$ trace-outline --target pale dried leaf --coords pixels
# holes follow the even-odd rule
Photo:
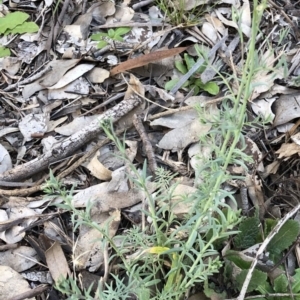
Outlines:
[[[48,100],[53,100],[66,99],[74,99],[78,97],[78,94],[82,95],[86,95],[89,93],[89,89],[90,85],[86,79],[82,77],[81,77],[61,88],[57,89],[49,89],[47,95]]]
[[[85,64],[81,64],[75,67],[69,71],[54,85],[50,87],[47,88],[49,89],[56,89],[61,88],[65,86],[81,76],[92,69],[96,65],[92,64],[84,63]]]
[[[210,23],[208,22],[204,22],[201,30],[204,35],[214,43],[216,43],[218,39],[217,31],[215,27]]]
[[[43,134],[47,132],[49,119],[50,118],[49,114],[41,113],[43,114],[29,114],[24,117],[20,122],[19,124],[19,128],[21,132],[24,137],[24,141],[29,141],[33,139],[32,134],[40,133]]]
[[[254,112],[256,115],[264,117],[264,118],[274,120],[275,116],[271,109],[272,107],[273,102],[277,99],[276,98],[272,98],[268,99],[264,98],[264,99],[255,100],[251,103],[251,107]]]
[[[103,262],[104,258],[103,253],[104,250],[102,241],[103,235],[100,231],[94,228],[90,228],[85,232],[80,234],[76,246],[74,255],[76,262],[76,266],[80,269],[84,268],[88,268],[91,273],[99,269]],[[114,210],[111,214],[107,214],[106,219],[100,224],[100,228],[105,231],[107,235],[111,238],[116,234],[120,221],[120,217],[121,215],[119,210]]]
[[[73,134],[89,124],[91,122],[98,118],[101,115],[93,115],[91,116],[84,116],[75,118],[73,121],[68,124],[55,129],[55,133],[56,132],[62,135],[69,136]]]
[[[158,147],[167,150],[179,150],[183,149],[190,144],[195,142],[199,140],[199,136],[207,133],[210,129],[212,125],[203,125],[197,119],[182,127],[174,129],[170,131],[162,138],[158,144]]]
[[[12,163],[11,158],[7,150],[0,143],[0,174],[3,173],[8,170],[12,168]]]
[[[31,291],[29,284],[22,275],[21,275],[8,266],[0,265],[0,275],[1,273],[0,282],[0,289],[1,291],[0,296],[0,300],[6,300],[11,299],[18,296],[23,293]],[[33,300],[36,298],[32,297],[34,298],[26,298],[29,300]]]
[[[277,158],[288,158],[297,153],[300,155],[300,146],[294,143],[286,143],[281,145],[280,149],[279,149],[274,153],[279,154],[279,157]]]
[[[149,124],[152,126],[156,126],[158,125],[170,128],[179,128],[185,126],[189,124],[194,120],[198,119],[198,114],[195,109],[191,107],[191,109],[177,112],[176,113],[161,117],[161,118],[156,119]]]
[[[82,164],[85,167],[90,171],[93,176],[103,181],[107,181],[111,179],[111,176],[112,172],[108,169],[102,165],[98,158],[100,155],[100,151],[97,151],[90,159]]]
[[[275,118],[273,123],[274,127],[288,122],[296,118],[300,118],[300,109],[299,102],[300,98],[298,94],[294,95],[282,95],[275,101],[274,106]]]
[[[105,79],[109,78],[110,72],[102,68],[96,67],[90,71],[86,74],[87,79],[91,82],[94,83],[102,83]]]
[[[59,243],[58,242],[54,242],[54,244],[45,252],[46,262],[47,260],[47,265],[49,268],[49,270],[54,281],[57,283],[59,280],[66,279],[68,275],[70,276],[71,274],[67,261],[64,255],[64,253]]]
[[[30,268],[36,264],[39,260],[39,258],[36,252],[33,248],[25,246],[21,246],[16,249],[0,252],[0,266],[8,266],[12,268],[14,270],[18,272],[22,272]]]

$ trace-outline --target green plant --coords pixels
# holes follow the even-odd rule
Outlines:
[[[10,13],[5,16],[0,18],[0,35],[2,34],[6,35],[10,34],[14,34],[33,33],[38,31],[39,29],[38,25],[34,22],[29,22],[25,21],[29,18],[29,15],[23,12],[12,12],[14,13]],[[10,56],[10,51],[9,49],[2,46],[0,46],[0,57]]]
[[[99,230],[103,234],[104,242],[110,245],[113,251],[108,263],[118,262],[119,275],[104,274],[114,281],[114,288],[107,282],[100,283],[95,298],[104,299],[125,299],[134,296],[141,300],[156,299],[164,300],[171,299],[182,299],[191,289],[200,284],[204,284],[206,293],[213,293],[209,284],[209,277],[220,270],[222,264],[217,247],[221,241],[237,233],[236,227],[241,221],[239,211],[232,210],[224,200],[229,198],[235,201],[233,194],[222,187],[227,180],[242,179],[243,177],[230,174],[227,169],[230,164],[247,169],[246,163],[252,159],[244,153],[245,142],[243,134],[243,127],[246,122],[246,107],[254,87],[251,85],[253,77],[262,68],[256,62],[255,37],[249,40],[249,47],[241,78],[234,74],[227,77],[219,73],[219,76],[227,86],[229,91],[227,97],[221,105],[221,110],[218,116],[212,117],[207,115],[204,107],[198,107],[199,117],[199,122],[211,124],[211,129],[208,134],[200,136],[200,144],[211,147],[211,155],[201,159],[197,172],[201,175],[201,182],[193,194],[182,196],[182,200],[193,205],[188,215],[182,220],[177,218],[173,213],[173,205],[171,201],[176,185],[172,181],[173,175],[161,169],[157,169],[156,192],[151,194],[148,188],[149,179],[146,161],[140,170],[127,158],[125,144],[116,136],[110,120],[105,120],[100,124],[107,136],[114,142],[126,163],[128,170],[128,177],[132,186],[143,191],[145,196],[143,214],[150,222],[141,227],[134,226],[115,238],[110,238],[104,229],[91,220],[89,213],[91,209],[90,204],[85,211],[77,209],[72,205],[71,196],[63,192],[65,200],[61,206],[72,211],[72,219],[75,229],[82,224],[88,225]],[[257,0],[253,4],[253,19],[252,36],[256,37],[259,30],[259,23],[266,1],[259,5]],[[233,241],[242,248],[255,240],[257,231],[247,240],[240,235]],[[65,295],[71,295],[72,289],[77,293],[76,282],[64,286]],[[231,79],[239,82],[237,91],[233,91],[229,83]],[[263,272],[256,270],[257,276],[263,281],[266,276]],[[240,231],[246,230],[247,226],[240,225]],[[257,224],[257,220],[253,218],[252,222]],[[244,268],[250,267],[246,263]]]
[[[269,280],[266,271],[271,263],[274,265],[281,260],[284,253],[283,252],[289,248],[296,239],[300,232],[300,227],[299,223],[293,220],[288,220],[270,241],[267,248],[268,254],[268,262],[262,261],[260,268],[262,270],[255,269],[248,288],[246,292],[257,291],[261,293],[260,297],[263,299],[273,300],[273,297],[264,296],[267,294],[278,293],[285,294],[291,292],[295,294],[300,292],[300,286],[296,280],[299,280],[300,270],[296,270],[296,275],[291,279],[291,290],[288,289],[288,279],[286,275],[280,267],[277,267],[274,272],[270,272],[272,280]],[[246,255],[252,252],[251,247],[256,245],[263,240],[262,233],[257,230],[259,221],[257,216],[243,220],[239,227],[240,232],[234,239],[234,246],[241,249],[246,249],[244,253],[237,251],[231,250],[226,253],[226,257],[229,262],[226,266],[228,275],[227,279],[232,282],[235,282],[234,286],[240,291],[242,285],[251,265],[251,258]],[[266,236],[271,232],[278,222],[272,219],[266,219],[264,222],[264,231],[263,235]],[[289,299],[291,298],[282,296],[282,299]],[[234,268],[235,272],[232,272],[232,268]],[[300,297],[298,297],[294,299],[300,299]]]
[[[131,28],[125,27],[120,27],[115,30],[113,29],[109,29],[107,33],[98,33],[91,35],[91,40],[98,41],[97,47],[100,49],[108,45],[108,40],[123,41],[122,35],[124,35],[131,31]]]
[[[193,2],[192,1],[190,5],[187,1],[181,0],[170,1],[168,0],[156,0],[156,2],[161,11],[165,14],[167,18],[167,22],[169,22],[173,25],[178,26],[178,25],[189,26],[195,26],[201,22],[201,18],[207,11],[204,5],[198,5],[197,1]],[[210,3],[209,7],[215,5]],[[193,5],[193,7],[189,6]]]
[[[199,93],[202,89],[210,94],[215,95],[219,93],[219,89],[218,85],[214,82],[208,82],[204,84],[201,80],[200,78],[200,74],[205,70],[206,66],[204,65],[199,68],[198,72],[193,75],[183,86],[183,88],[187,88],[189,90],[193,90],[194,94],[195,95],[200,94]],[[175,66],[178,71],[183,74],[186,74],[191,68],[195,63],[195,61],[189,54],[185,53],[184,54],[184,61],[177,61],[175,62]],[[180,80],[176,78],[169,81],[165,84],[165,89],[167,90],[171,90],[176,84]],[[199,56],[199,60],[201,59]]]

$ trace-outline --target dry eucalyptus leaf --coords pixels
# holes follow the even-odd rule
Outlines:
[[[171,207],[172,213],[176,215],[178,218],[182,218],[187,214],[188,214],[195,203],[191,202],[184,201],[186,197],[190,194],[194,194],[197,190],[196,188],[186,185],[180,184],[178,184],[174,190],[171,201]]]
[[[201,30],[204,35],[210,40],[214,43],[216,43],[218,39],[217,31],[215,27],[210,23],[208,22],[204,22]]]
[[[14,270],[18,272],[22,272],[30,268],[35,265],[39,260],[39,258],[36,252],[33,248],[25,246],[21,246],[15,249],[1,252],[0,253],[0,266],[8,266],[12,268]]]
[[[180,128],[180,127],[188,125],[192,121],[196,119],[198,119],[198,114],[195,109],[191,107],[191,109],[177,112],[166,116],[161,117],[157,119],[156,119],[149,124],[152,126],[156,126],[158,125],[170,128]]]
[[[49,89],[56,89],[61,88],[65,86],[81,76],[92,69],[96,65],[89,63],[83,63],[85,64],[81,64],[75,67],[69,71],[54,85],[50,87],[47,88]]]
[[[23,293],[31,291],[29,284],[22,275],[12,269],[11,267],[3,265],[0,265],[0,272],[1,276],[0,281],[0,289],[1,291],[0,296],[0,300],[4,300],[13,299]],[[35,300],[35,297],[31,298],[25,298],[28,300]]]
[[[296,118],[300,118],[300,109],[299,102],[300,98],[298,93],[293,95],[282,95],[275,101],[274,106],[275,119],[274,120],[273,125],[276,126],[284,124]]]
[[[190,123],[179,128],[176,128],[170,131],[162,138],[158,144],[158,147],[167,150],[173,150],[177,151],[183,149],[190,144],[198,141],[200,135],[206,134],[210,129],[212,125],[203,125],[197,119],[190,122]]]
[[[107,181],[111,179],[111,171],[102,165],[98,158],[100,155],[100,151],[97,151],[90,159],[82,164],[85,167],[90,171],[93,176],[103,181]]]
[[[19,128],[21,132],[24,137],[24,141],[29,141],[33,139],[32,134],[40,133],[43,134],[47,132],[48,130],[48,126],[49,118],[50,118],[49,114],[41,113],[43,114],[29,114],[24,117],[20,122],[19,124]]]
[[[279,154],[279,159],[282,158],[286,158],[285,161],[293,155],[297,153],[300,155],[300,146],[295,143],[286,143],[281,145],[280,149],[279,149],[274,153]]]
[[[45,252],[46,262],[47,260],[47,265],[49,268],[49,270],[53,279],[56,283],[60,280],[64,278],[66,279],[67,277],[71,275],[71,273],[66,259],[64,255],[64,253],[59,243],[58,242],[54,242],[54,244]]]
[[[8,170],[12,168],[12,163],[11,158],[7,150],[0,143],[0,174],[3,173]]]
[[[69,136],[73,134],[89,124],[91,122],[98,118],[101,115],[94,115],[90,116],[83,116],[75,118],[73,121],[68,124],[67,124],[55,129],[55,133],[56,132],[62,135]]]
[[[100,83],[104,82],[105,79],[109,78],[110,72],[102,68],[96,67],[90,71],[86,74],[87,79],[91,82],[94,83]]]
[[[77,263],[76,267],[79,269],[88,268],[90,272],[95,272],[102,265],[104,260],[104,256],[103,252],[105,251],[104,245],[102,242],[103,235],[100,230],[93,228],[89,228],[86,232],[82,233],[80,232],[76,246],[74,255]],[[121,215],[119,210],[116,210],[107,215],[106,218],[103,222],[99,224],[101,229],[106,231],[108,236],[112,239],[115,235],[119,226],[120,220]]]
[[[35,81],[34,82],[24,86],[22,93],[23,97],[26,99],[28,98],[36,92],[37,92],[44,89],[49,86],[51,86],[58,82],[63,75],[71,68],[75,66],[80,60],[81,59],[71,59],[67,60],[54,60],[47,64],[46,68],[51,68],[51,71],[44,75],[42,78]]]
[[[264,117],[264,118],[274,120],[275,116],[273,112],[272,111],[272,105],[276,99],[275,97],[273,97],[275,98],[254,100],[251,104],[252,109],[256,115]]]

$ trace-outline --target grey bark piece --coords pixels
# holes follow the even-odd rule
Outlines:
[[[43,154],[39,157],[33,160],[9,170],[1,174],[0,175],[0,180],[3,181],[14,182],[23,180],[47,168],[49,165],[59,161],[73,154],[77,150],[96,137],[102,130],[100,126],[100,121],[107,119],[111,119],[112,123],[118,121],[119,119],[141,103],[142,99],[133,94],[129,99],[124,100],[110,109],[79,131],[67,138],[55,144],[52,149]]]

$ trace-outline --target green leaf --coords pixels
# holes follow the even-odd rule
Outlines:
[[[113,29],[109,29],[108,32],[108,36],[113,39],[115,35],[115,31]]]
[[[104,41],[100,41],[97,45],[97,48],[100,49],[105,48],[103,47],[107,46],[108,43]]]
[[[176,84],[179,80],[180,79],[173,79],[171,80],[167,82],[166,81],[165,88],[167,90],[171,90]]]
[[[254,269],[253,274],[250,281],[249,285],[247,289],[247,293],[253,291],[259,287],[257,286],[264,284],[264,283],[267,279],[267,274],[263,272],[256,269]],[[239,290],[240,291],[247,275],[248,274],[248,270],[242,270],[238,276],[236,277],[237,285],[237,286]]]
[[[300,291],[300,270],[299,268],[295,270],[295,274],[296,273],[293,277],[294,281],[292,284],[292,289],[293,293],[299,293]]]
[[[234,240],[234,244],[236,248],[241,249],[246,249],[252,246],[256,243],[256,238],[259,232],[259,219],[256,217],[249,217],[251,218],[244,219],[240,224],[238,229],[240,232],[239,234],[235,236]]]
[[[91,40],[97,41],[102,40],[102,37],[106,37],[108,36],[107,33],[97,33],[90,36]]]
[[[119,27],[121,28],[117,28],[115,31],[115,35],[120,35],[118,36],[124,35],[131,31],[131,28],[127,27]]]
[[[279,293],[283,293],[287,292],[288,282],[288,280],[285,274],[282,274],[275,278],[274,283],[274,288],[275,292]]]
[[[117,35],[115,35],[113,39],[119,41],[123,41],[123,38],[121,36]]]
[[[192,87],[194,88],[193,92],[193,95],[198,95],[200,91],[200,88],[196,85]]]
[[[7,30],[12,29],[21,24],[25,22],[29,17],[29,15],[25,13],[21,12],[15,12],[8,14],[4,17],[0,18],[0,33],[4,34]]]
[[[180,61],[175,61],[175,66],[179,72],[183,73],[181,74],[186,74],[188,71],[184,63]]]
[[[299,234],[300,230],[300,226],[298,222],[293,220],[288,220],[281,228],[278,232],[269,243],[267,247],[267,250],[271,253],[269,254],[279,255],[284,250],[291,246],[292,244],[296,239]]]
[[[11,53],[9,49],[2,46],[0,46],[0,58],[10,56]]]
[[[219,92],[219,86],[214,82],[209,82],[205,84],[204,84],[202,88],[204,90],[210,94],[213,95],[217,95]]]
[[[38,25],[36,23],[32,22],[24,22],[24,23],[17,26],[9,32],[8,31],[4,34],[10,33],[15,34],[32,33],[37,32],[39,29]]]
[[[241,253],[233,250],[228,250],[226,253],[226,258],[230,261],[232,262],[241,269],[246,270],[244,269],[249,269],[251,265],[251,261],[246,261],[240,256],[242,256]]]
[[[195,62],[193,58],[189,55],[186,53],[185,52],[184,57],[185,61],[188,69],[189,70],[194,66]]]

